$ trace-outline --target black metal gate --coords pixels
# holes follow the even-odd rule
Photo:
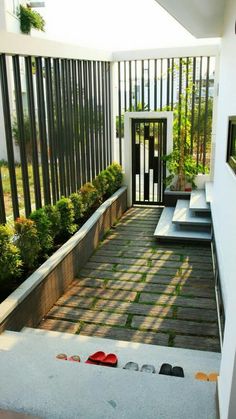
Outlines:
[[[164,185],[165,175],[166,177],[165,162],[162,158],[166,153],[167,127],[167,119],[132,119],[132,126],[132,190],[133,204],[163,204]]]

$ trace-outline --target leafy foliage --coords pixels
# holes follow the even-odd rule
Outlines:
[[[42,208],[31,213],[30,217],[31,221],[32,219],[35,223],[41,248],[42,254],[46,254],[52,249],[53,245],[53,240],[51,234],[52,225],[44,209]]]
[[[14,276],[16,277],[20,276],[22,263],[20,257],[20,253],[16,246],[12,242],[12,232],[9,226],[0,225],[0,282],[12,279]]]
[[[75,224],[79,225],[83,216],[84,212],[84,207],[82,197],[79,193],[72,193],[69,197],[73,205],[74,213]]]
[[[28,6],[26,7],[22,5],[20,5],[18,16],[20,21],[20,28],[22,33],[29,34],[31,29],[32,28],[33,28],[40,31],[44,31],[45,29],[45,22],[42,16],[37,12],[33,10],[29,7]]]
[[[118,163],[114,162],[107,168],[107,171],[112,174],[113,178],[113,183],[111,187],[112,191],[111,193],[113,193],[118,189],[120,188],[122,184],[123,178],[122,168]]]
[[[45,213],[47,216],[50,222],[50,233],[53,239],[56,237],[60,229],[61,218],[60,213],[57,207],[53,205],[47,204],[44,208]]]
[[[65,197],[62,197],[56,204],[56,206],[60,213],[61,220],[60,224],[59,237],[61,240],[69,238],[76,230],[75,217],[73,205],[70,199]]]
[[[104,171],[101,171],[93,181],[93,184],[94,186],[97,190],[100,196],[103,197],[105,196],[108,190],[109,186],[108,178],[107,175],[107,171],[103,170]]]
[[[84,206],[85,212],[89,212],[90,210],[94,209],[98,206],[100,202],[100,198],[99,193],[95,186],[92,183],[88,182],[80,188],[80,192],[82,199],[83,204]]]
[[[198,173],[205,173],[209,169],[204,167],[199,158],[201,149],[201,139],[204,139],[204,134],[206,134],[206,145],[203,144],[202,154],[206,153],[207,143],[211,141],[211,127],[212,101],[210,98],[208,102],[208,112],[209,116],[207,125],[205,125],[205,109],[201,109],[197,103],[197,108],[192,109],[192,94],[197,92],[197,86],[193,83],[191,75],[188,80],[188,86],[183,94],[180,95],[178,104],[177,102],[173,109],[174,116],[173,129],[173,152],[163,158],[166,162],[169,175],[166,179],[166,184],[170,185],[171,189],[184,191],[186,187],[186,183],[190,183],[194,189],[196,186],[194,180]],[[196,156],[195,149],[195,143],[197,144],[198,156]],[[193,126],[192,123],[192,116],[195,116]],[[191,68],[188,73],[192,74]],[[172,183],[176,178],[175,184]],[[200,106],[205,106],[205,103]]]
[[[16,244],[20,252],[21,258],[26,269],[31,269],[35,267],[38,259],[39,255],[41,249],[37,229],[35,223],[31,220],[24,217],[16,218],[15,224],[16,240]]]
[[[101,197],[106,198],[110,196],[121,186],[123,177],[122,170],[121,166],[117,163],[113,163],[104,170],[100,172],[93,182],[94,187],[95,186]]]

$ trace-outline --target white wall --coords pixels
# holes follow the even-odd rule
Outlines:
[[[212,211],[222,285],[223,297],[225,305],[226,315],[226,322],[225,333],[222,356],[222,361],[219,382],[219,396],[221,419],[236,419],[236,413],[235,399],[236,395],[236,377],[232,376],[236,373],[236,367],[234,369],[236,344],[236,176],[229,167],[226,161],[228,118],[231,115],[236,115],[236,38],[235,31],[236,9],[236,4],[235,0],[226,0],[224,29],[221,49],[219,95],[217,122],[215,166],[214,181],[214,195],[212,207]],[[234,381],[234,387],[230,388]]]

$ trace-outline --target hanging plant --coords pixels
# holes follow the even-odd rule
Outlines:
[[[42,16],[37,12],[33,10],[28,6],[24,7],[25,6],[20,5],[18,16],[20,21],[20,28],[22,33],[29,34],[31,30],[31,28],[33,28],[40,31],[44,31],[45,29],[45,22]]]

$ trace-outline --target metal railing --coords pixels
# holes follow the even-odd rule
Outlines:
[[[34,208],[39,208],[45,204],[54,203],[62,196],[68,196],[79,189],[84,183],[93,180],[97,174],[111,163],[112,156],[111,135],[111,90],[110,63],[103,61],[93,61],[73,59],[49,58],[27,56],[9,55],[1,54],[0,59],[0,73],[2,108],[2,121],[5,133],[0,139],[6,145],[7,153],[7,163],[0,168],[0,222],[4,223],[11,212],[16,219],[23,209],[27,217]],[[6,186],[8,177],[9,184],[6,192]]]
[[[212,117],[214,93],[215,57],[205,56],[199,57],[173,58],[163,58],[127,61],[121,61],[117,63],[117,104],[118,114],[116,118],[116,131],[119,160],[122,164],[122,146],[124,134],[124,112],[129,111],[164,111],[168,110],[173,111],[174,115],[173,138],[176,143],[183,132],[184,132],[186,144],[190,153],[196,160],[203,173],[209,171],[211,150]]]

